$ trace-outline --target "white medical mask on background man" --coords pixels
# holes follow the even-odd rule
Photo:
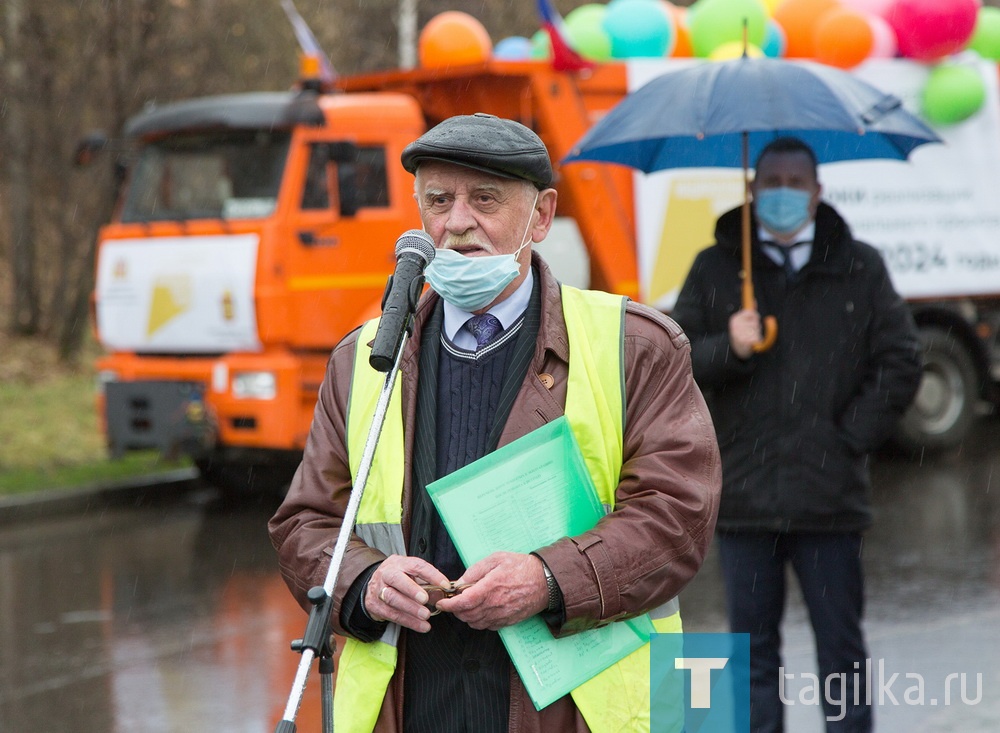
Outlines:
[[[786,235],[795,233],[807,224],[811,216],[810,208],[812,193],[804,190],[786,187],[759,189],[754,195],[757,219],[769,230],[778,234]]]
[[[434,258],[426,268],[425,277],[430,286],[446,301],[467,312],[473,312],[491,304],[521,271],[517,258],[529,241],[528,234],[539,196],[537,191],[520,246],[514,253],[484,256],[466,256],[454,250],[443,248],[437,249]]]

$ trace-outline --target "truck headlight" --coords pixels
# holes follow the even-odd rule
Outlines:
[[[250,399],[271,400],[276,398],[277,389],[275,373],[260,371],[253,372],[235,372],[232,377],[231,387],[234,397],[241,399]]]

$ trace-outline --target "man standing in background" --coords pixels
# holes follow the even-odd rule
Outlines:
[[[783,731],[783,708],[779,698],[780,628],[786,600],[786,566],[791,565],[801,587],[815,635],[820,679],[830,683],[828,699],[849,701],[846,711],[824,699],[827,731],[862,733],[872,730],[872,711],[862,698],[856,705],[843,680],[865,679],[866,646],[861,623],[863,611],[862,532],[871,525],[869,453],[887,439],[916,392],[921,374],[919,339],[908,308],[893,287],[878,251],[854,239],[846,222],[832,207],[822,202],[815,154],[797,138],[779,138],[766,147],[758,158],[753,185],[752,270],[759,311],[741,308],[741,213],[738,208],[721,216],[716,227],[716,244],[697,255],[672,314],[691,340],[694,375],[709,402],[723,457],[723,488],[717,534],[731,632],[751,635],[751,730],[755,733]],[[762,337],[760,312],[777,317],[778,337],[772,349],[758,353],[754,348]]]

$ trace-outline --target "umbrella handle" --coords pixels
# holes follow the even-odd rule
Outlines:
[[[752,350],[756,353],[764,352],[772,348],[776,340],[778,331],[776,318],[773,316],[766,316],[763,321],[764,331],[764,335],[762,339],[752,345]]]
[[[751,188],[749,174],[749,133],[745,131],[742,134],[742,159],[744,190],[744,199],[741,209],[742,239],[741,243],[742,275],[743,279],[742,296],[742,307],[746,310],[756,308],[752,279],[751,228],[751,217],[750,208]],[[775,343],[777,336],[777,322],[775,316],[766,316],[763,320],[764,335],[762,339],[751,346],[754,353],[759,353],[769,350]],[[746,47],[746,21],[744,21],[744,50]]]
[[[774,316],[768,315],[763,318],[763,329],[764,333],[762,339],[752,345],[752,350],[756,353],[762,353],[772,348],[776,340],[778,331],[777,321]],[[752,282],[749,277],[749,270],[748,268],[743,271],[742,305],[745,310],[755,309],[756,306]]]

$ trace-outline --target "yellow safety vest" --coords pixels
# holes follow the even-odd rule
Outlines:
[[[565,414],[580,447],[602,503],[612,511],[621,468],[624,413],[624,363],[623,348],[625,298],[597,291],[584,291],[564,285],[560,288],[571,353]],[[399,379],[394,386],[382,431],[358,514],[355,531],[366,543],[388,554],[406,554],[401,528],[404,438]],[[374,727],[397,660],[398,626],[391,623],[382,639],[368,644],[347,638],[341,654],[334,697],[334,729],[341,733],[370,733]],[[649,644],[645,645],[572,691],[573,700],[593,733],[639,733],[650,730],[649,675]],[[356,477],[375,406],[384,384],[384,375],[369,367],[367,346],[377,330],[377,319],[367,322],[358,336],[347,418],[348,451],[352,477]],[[682,624],[675,600],[650,613],[657,632],[680,632]],[[609,348],[609,340],[592,341],[590,334],[618,333],[617,348]]]

